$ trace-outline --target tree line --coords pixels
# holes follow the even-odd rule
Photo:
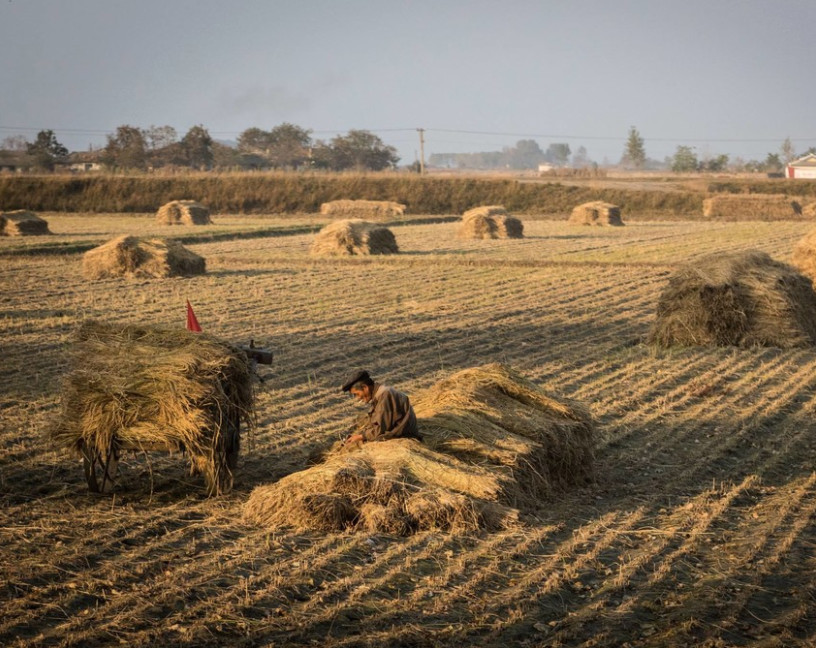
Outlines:
[[[333,171],[354,170],[381,170],[396,167],[399,159],[395,148],[384,143],[377,135],[365,130],[351,130],[328,141],[312,139],[311,131],[289,123],[283,123],[268,131],[255,127],[246,129],[238,136],[237,145],[233,146],[214,140],[203,125],[192,126],[182,137],[172,126],[151,126],[146,129],[123,124],[108,136],[104,149],[79,155],[117,170],[144,170],[160,168],[186,168],[199,170],[222,169],[324,169]],[[51,129],[38,132],[35,142],[28,142],[21,136],[7,137],[0,145],[0,150],[25,155],[27,166],[43,170],[54,170],[56,166],[70,162],[69,150],[59,142]]]

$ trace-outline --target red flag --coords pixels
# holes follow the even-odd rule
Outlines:
[[[187,317],[186,326],[187,330],[195,332],[202,332],[202,329],[196,317],[189,300],[186,301],[187,311]]]

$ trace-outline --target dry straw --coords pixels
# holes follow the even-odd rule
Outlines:
[[[520,220],[508,214],[504,207],[500,205],[491,205],[474,208],[464,213],[457,234],[459,238],[474,239],[523,238],[523,225]]]
[[[322,229],[316,236],[310,248],[310,254],[320,256],[334,256],[395,254],[399,252],[396,240],[392,232],[384,226],[358,219],[348,219],[333,222]]]
[[[79,328],[71,354],[73,368],[65,378],[61,398],[61,416],[51,431],[51,439],[56,446],[104,463],[126,451],[186,451],[194,471],[204,474],[210,495],[230,491],[240,444],[240,423],[253,424],[253,392],[250,367],[245,354],[237,347],[205,334],[157,327],[104,324],[90,320]]]
[[[616,226],[623,226],[620,214],[620,208],[613,204],[602,201],[592,201],[576,206],[572,211],[568,221],[569,223],[579,225]]]
[[[0,214],[0,236],[28,236],[45,235],[50,234],[47,221],[41,218],[32,212],[24,210],[16,210]]]
[[[802,213],[802,207],[798,202],[783,194],[726,194],[713,196],[703,200],[703,216],[707,218],[730,221],[741,220],[785,220],[799,217]]]
[[[159,224],[168,225],[184,224],[187,225],[204,225],[212,223],[209,208],[193,200],[179,200],[172,201],[162,206],[157,212],[156,219]]]
[[[158,238],[146,239],[124,235],[87,252],[83,257],[83,274],[86,278],[94,280],[115,277],[155,277],[190,276],[204,274],[206,270],[206,263],[204,258],[192,252],[176,241]]]
[[[592,477],[594,426],[586,408],[576,403],[556,400],[511,369],[497,364],[470,369],[451,375],[414,400],[423,443],[407,438],[362,444],[350,449],[335,449],[322,463],[255,489],[243,509],[249,522],[272,528],[289,527],[327,531],[358,529],[403,535],[425,529],[456,531],[505,528],[517,524],[519,508],[535,508],[543,498],[571,485],[584,483]]]
[[[650,333],[650,341],[661,346],[681,345],[762,346],[787,348],[816,345],[816,298],[811,281],[790,266],[774,260],[764,252],[747,251],[706,256],[679,270],[670,278],[658,301],[656,319]]]
[[[813,281],[816,280],[816,229],[809,232],[794,246],[791,259],[793,265],[804,275]]]
[[[344,199],[321,203],[320,214],[333,217],[352,218],[375,220],[384,220],[404,216],[406,205],[390,201],[356,200]]]

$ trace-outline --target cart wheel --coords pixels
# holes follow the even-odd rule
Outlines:
[[[112,446],[105,458],[96,449],[84,447],[82,451],[83,463],[83,468],[87,484],[90,492],[97,493],[109,493],[114,487],[119,457]]]

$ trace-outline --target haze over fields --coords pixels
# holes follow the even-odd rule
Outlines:
[[[514,0],[510,2],[465,1],[376,2],[372,0],[240,1],[193,0],[118,2],[106,0],[9,0],[0,4],[0,139],[20,134],[32,140],[40,129],[51,129],[71,151],[102,145],[118,125],[170,125],[180,132],[202,123],[215,138],[230,140],[249,127],[269,128],[286,121],[312,130],[315,138],[329,139],[350,129],[369,129],[398,150],[404,164],[414,160],[419,150],[417,128],[425,128],[425,154],[498,150],[523,138],[536,139],[544,149],[551,142],[567,142],[574,151],[583,146],[595,162],[619,160],[631,125],[640,130],[649,158],[662,159],[681,145],[692,146],[700,157],[727,153],[731,158],[762,159],[789,137],[799,153],[816,144],[812,115],[816,89],[807,79],[807,67],[816,57],[811,27],[816,21],[816,4],[808,0],[735,0],[670,2],[581,0],[568,2]]]

